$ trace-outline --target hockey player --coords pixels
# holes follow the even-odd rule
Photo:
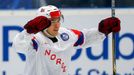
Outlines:
[[[89,45],[97,41],[104,41],[102,40],[106,37],[104,36],[107,35],[112,32],[119,32],[120,30],[120,20],[117,18],[111,18],[113,17],[107,18],[105,19],[100,22],[98,28],[94,29],[84,29],[80,31],[79,30],[63,28],[64,27],[60,27],[60,20],[61,20],[63,16],[61,12],[57,7],[50,5],[47,6],[39,7],[37,15],[39,15],[25,24],[27,25],[24,26],[24,30],[20,33],[16,35],[13,42],[13,46],[19,54],[20,53],[24,53],[26,56],[26,66],[24,71],[24,75],[67,75],[69,74],[68,67],[69,69],[69,64],[71,60],[72,50],[73,52],[72,48],[78,46],[84,46]]]

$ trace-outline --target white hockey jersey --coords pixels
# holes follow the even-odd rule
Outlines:
[[[88,46],[93,43],[97,41],[102,41],[105,37],[106,36],[102,33],[98,32],[98,30],[97,29],[93,29],[89,30],[85,29],[81,31],[76,30],[72,29],[68,29],[64,28],[61,27],[59,30],[59,34],[55,37],[59,40],[56,42],[52,42],[52,40],[45,36],[44,36],[42,32],[40,32],[36,34],[28,34],[25,29],[20,33],[16,35],[13,42],[13,46],[16,50],[18,53],[22,53],[26,55],[26,66],[24,71],[24,75],[69,75],[68,68],[69,70],[69,64],[71,61],[72,52],[73,47],[82,45],[83,46]]]

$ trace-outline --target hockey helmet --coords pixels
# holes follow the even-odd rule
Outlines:
[[[51,5],[47,5],[49,6],[43,6],[39,8],[37,12],[37,16],[44,16],[51,19],[52,18],[62,17],[61,11],[55,6]]]

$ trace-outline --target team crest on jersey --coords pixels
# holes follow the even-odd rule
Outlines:
[[[62,33],[60,36],[63,41],[67,41],[69,39],[69,35],[66,33]]]

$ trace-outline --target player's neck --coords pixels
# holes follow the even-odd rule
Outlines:
[[[56,36],[52,36],[51,33],[50,35],[46,29],[44,30],[43,31],[44,36],[46,36],[50,38],[54,38]]]
[[[47,36],[51,41],[52,39],[53,43],[57,42],[59,40],[54,36],[50,35],[47,31],[48,30],[44,30],[43,32],[44,36]]]

